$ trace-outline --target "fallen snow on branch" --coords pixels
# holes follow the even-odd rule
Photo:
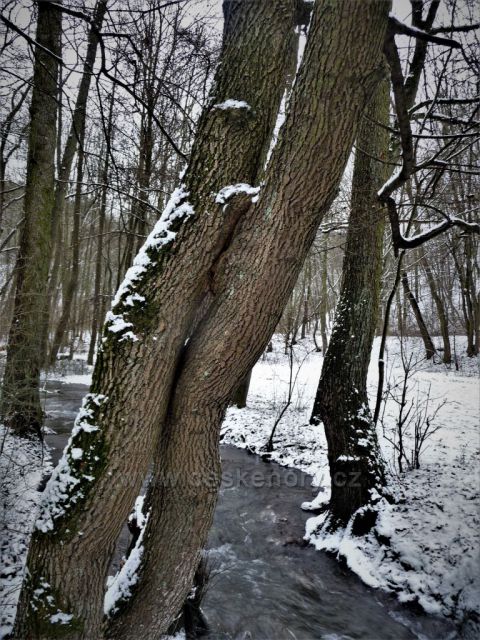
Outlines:
[[[258,195],[260,191],[260,187],[254,187],[248,184],[244,183],[237,183],[239,184],[230,185],[222,188],[217,194],[215,198],[215,202],[219,204],[224,204],[234,196],[238,194],[242,194],[249,195],[254,197]]]
[[[144,244],[134,259],[133,264],[128,270],[122,283],[118,289],[112,304],[112,310],[117,306],[125,295],[124,305],[131,306],[142,298],[135,290],[135,285],[152,262],[151,252],[158,250],[174,241],[177,234],[171,229],[172,223],[180,219],[192,217],[195,212],[192,206],[188,201],[189,192],[185,190],[185,185],[181,184],[172,194],[168,203]]]
[[[104,600],[104,611],[105,615],[110,616],[116,612],[120,603],[130,598],[132,594],[132,589],[138,581],[138,571],[141,564],[144,549],[143,544],[143,540],[145,529],[149,515],[145,516],[143,512],[144,496],[139,496],[136,500],[132,516],[136,521],[136,525],[141,530],[135,546],[130,553],[122,566],[115,576],[110,576],[107,581],[107,589]]]

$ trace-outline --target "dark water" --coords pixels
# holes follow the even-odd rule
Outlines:
[[[368,588],[354,575],[332,558],[303,544],[304,523],[309,515],[301,511],[300,504],[314,496],[309,477],[298,471],[263,462],[260,458],[233,447],[222,447],[223,482],[208,544],[211,578],[202,607],[211,629],[209,639],[300,640],[404,640],[418,638],[422,640],[446,640],[460,637],[448,622],[428,616],[415,614],[384,594]],[[47,437],[48,443],[54,447],[53,458],[57,461],[65,444],[86,386],[52,382],[47,384],[46,409],[48,414],[47,425],[58,433]]]

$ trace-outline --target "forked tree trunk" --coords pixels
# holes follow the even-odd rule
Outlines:
[[[284,0],[274,4],[257,0],[225,3],[225,23],[224,44],[208,106],[201,117],[187,172],[167,231],[160,226],[127,277],[104,331],[104,340],[95,365],[91,393],[86,398],[68,451],[46,487],[40,518],[40,529],[34,533],[28,559],[29,578],[23,586],[15,629],[16,638],[46,638],[56,634],[58,627],[50,621],[54,610],[73,614],[70,624],[61,626],[65,638],[101,638],[104,587],[109,564],[118,536],[146,476],[159,429],[165,415],[180,356],[204,298],[212,295],[214,266],[224,251],[238,222],[251,200],[248,193],[218,203],[216,194],[229,185],[259,183],[287,79],[296,63],[294,16],[295,0]],[[29,606],[35,590],[45,580],[50,586],[34,609]],[[231,109],[227,100],[245,101],[247,106]],[[73,448],[83,450],[82,460],[72,457]]]
[[[389,118],[389,82],[384,80],[370,103],[362,120],[357,139],[352,186],[351,207],[343,266],[341,290],[329,345],[325,357],[310,422],[316,424],[323,422],[327,439],[331,483],[330,522],[331,527],[346,523],[355,511],[371,502],[371,489],[381,489],[383,482],[383,469],[375,427],[368,404],[367,387],[367,375],[374,335],[378,320],[385,221],[385,211],[376,194],[388,175],[386,161],[388,157],[388,134],[386,128]]]
[[[212,519],[220,480],[219,431],[224,412],[232,392],[264,350],[287,302],[319,225],[334,199],[350,152],[360,114],[384,73],[381,56],[389,3],[324,0],[315,3],[305,53],[292,96],[291,107],[272,158],[265,184],[258,201],[242,218],[221,263],[217,267],[213,284],[215,298],[185,348],[157,451],[154,476],[148,502],[151,512],[144,539],[144,560],[135,594],[112,625],[111,637],[122,640],[139,633],[142,638],[156,638],[167,629],[189,591],[200,552],[205,544]]]
[[[333,201],[351,149],[358,118],[383,73],[380,59],[390,3],[325,0],[317,2],[300,73],[295,85],[291,110],[269,165],[266,182],[254,207],[248,190],[219,203],[221,187],[241,182],[255,184],[262,170],[292,54],[294,2],[269,3],[259,0],[227,3],[227,37],[210,106],[202,116],[183,190],[178,196],[168,232],[177,231],[175,240],[158,227],[120,292],[104,333],[105,341],[97,359],[92,390],[65,457],[47,487],[39,521],[46,534],[36,532],[29,555],[29,578],[24,586],[16,633],[18,637],[46,637],[52,632],[51,609],[71,612],[74,618],[61,628],[65,637],[101,638],[101,595],[107,566],[117,535],[146,474],[152,445],[156,439],[155,474],[149,500],[152,509],[144,539],[144,560],[136,594],[113,624],[109,635],[116,638],[158,638],[165,632],[187,595],[212,519],[220,477],[219,426],[232,392],[260,356],[276,326],[322,218]],[[49,584],[45,591],[34,591],[43,581]],[[244,101],[249,105],[226,103],[226,99]],[[27,608],[33,598],[38,609]]]
[[[27,171],[24,204],[24,220],[20,233],[20,245],[16,267],[16,285],[14,311],[8,339],[7,356],[2,391],[2,404],[0,413],[19,435],[29,436],[35,433],[39,434],[42,421],[39,388],[43,351],[41,326],[48,316],[45,302],[52,244],[51,237],[54,196],[54,164],[56,144],[57,104],[57,83],[61,45],[61,13],[47,3],[41,1],[38,6],[35,58],[28,144]]]

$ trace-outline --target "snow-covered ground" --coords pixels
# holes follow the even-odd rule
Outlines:
[[[43,475],[51,470],[50,459],[47,448],[39,449],[38,442],[30,442],[20,441],[0,425],[0,496],[1,500],[0,537],[0,638],[4,637],[12,628],[30,538],[40,497],[39,488]]]
[[[418,603],[428,612],[452,617],[469,627],[480,621],[480,543],[479,406],[478,361],[462,355],[463,341],[457,338],[460,371],[424,362],[419,340],[413,339],[404,344],[405,350],[417,364],[409,383],[408,400],[421,403],[430,394],[429,415],[443,402],[432,425],[438,428],[427,442],[420,461],[420,469],[398,472],[392,438],[398,406],[392,398],[386,403],[383,425],[379,425],[379,436],[389,471],[391,489],[397,499],[395,504],[382,503],[376,526],[367,537],[355,538],[348,530],[326,538],[318,532],[325,515],[316,515],[307,521],[306,538],[319,549],[326,549],[336,554],[369,585],[395,593],[401,601]],[[316,507],[328,498],[330,487],[325,436],[322,426],[310,426],[309,419],[322,364],[322,354],[316,353],[310,340],[301,341],[294,349],[292,376],[281,338],[273,338],[274,351],[264,355],[253,370],[247,408],[229,408],[222,429],[222,441],[263,454],[273,426],[280,413],[285,410],[276,430],[271,459],[283,465],[294,467],[312,475],[314,484],[319,487],[319,499],[303,508]],[[48,465],[33,448],[20,448],[14,438],[2,431],[1,436],[0,474],[2,485],[1,574],[0,578],[1,638],[12,624],[21,568],[25,561],[28,540],[36,508],[41,469]],[[387,382],[393,387],[402,377],[400,342],[395,338],[389,338],[386,364]],[[82,364],[80,373],[69,373],[68,367],[49,377],[67,383],[90,383],[90,371]],[[376,341],[369,376],[369,390],[373,399],[376,392]],[[286,410],[290,376],[292,380],[291,402]],[[410,452],[413,439],[407,433],[406,448]]]
[[[391,396],[386,404],[383,423],[378,429],[382,448],[389,472],[391,489],[396,498],[396,504],[382,502],[376,526],[366,538],[355,537],[347,530],[326,538],[318,532],[327,514],[316,515],[307,521],[306,538],[318,548],[335,553],[368,585],[395,593],[402,602],[418,602],[427,612],[452,617],[468,626],[480,621],[480,488],[479,361],[462,355],[463,340],[457,340],[460,368],[458,372],[439,364],[433,365],[422,360],[422,348],[419,339],[411,339],[403,346],[416,365],[408,384],[408,400],[423,405],[429,393],[430,402],[425,413],[432,415],[441,404],[432,426],[438,428],[426,442],[420,461],[420,469],[398,472],[392,438],[398,406]],[[319,488],[318,500],[304,508],[317,507],[329,497],[330,487],[326,443],[323,426],[310,426],[309,418],[322,364],[322,355],[314,352],[308,340],[295,347],[293,374],[295,385],[290,405],[277,427],[271,459],[281,464],[296,467],[312,475]],[[289,359],[284,353],[282,342],[274,341],[274,352],[265,355],[253,370],[248,405],[245,409],[229,408],[222,431],[224,441],[262,454],[276,418],[285,406],[288,396],[290,372]],[[392,387],[401,381],[403,372],[399,339],[389,338],[386,365],[387,381]],[[369,392],[373,403],[376,392],[378,339],[374,348],[369,374]],[[406,440],[407,453],[412,447],[413,424]]]

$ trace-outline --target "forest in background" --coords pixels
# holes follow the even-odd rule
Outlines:
[[[81,154],[69,160],[70,170],[60,186],[64,190],[53,245],[48,292],[50,308],[46,366],[52,366],[59,352],[70,358],[78,349],[87,350],[91,365],[105,315],[126,272],[164,208],[183,168],[194,138],[196,123],[206,101],[220,47],[220,16],[214,2],[143,3],[116,3],[105,13],[101,49],[96,56],[88,98]],[[401,223],[418,233],[444,214],[459,216],[473,223],[478,217],[478,85],[475,54],[479,34],[473,30],[455,36],[464,40],[466,56],[431,47],[412,122],[418,127],[415,142],[419,158],[438,153],[447,144],[450,163],[414,180],[400,202]],[[451,362],[453,335],[469,335],[469,353],[474,356],[479,350],[478,237],[451,230],[421,248],[410,251],[403,265],[409,284],[397,287],[392,312],[392,330],[415,336],[420,331],[409,291],[418,303],[430,335],[444,335],[444,361]],[[5,349],[13,310],[15,265],[19,242],[26,160],[26,137],[34,51],[23,36],[7,28],[3,32],[2,61],[2,134],[0,166],[1,288],[1,339]],[[319,232],[282,319],[281,331],[294,336],[314,333],[324,349],[338,296],[349,206],[351,165],[343,181],[342,191]],[[60,176],[66,138],[71,135],[77,88],[84,64],[88,24],[84,17],[64,15],[64,64],[59,81],[59,106],[56,172]],[[28,3],[7,3],[3,14],[23,27],[30,38],[34,38],[34,14]],[[457,24],[475,24],[475,3],[446,3],[441,10]],[[382,311],[395,280],[396,263],[388,241],[383,255]],[[406,62],[413,41],[405,42],[402,54]],[[439,104],[432,108],[432,95]]]
[[[20,438],[42,435],[44,412],[40,396],[41,378],[61,369],[64,359],[95,365],[92,382],[65,453],[48,483],[32,544],[15,634],[46,634],[58,623],[56,612],[72,611],[62,620],[73,638],[98,634],[104,578],[114,542],[154,461],[141,539],[143,579],[109,624],[114,637],[129,637],[141,618],[147,629],[167,630],[188,594],[213,516],[220,471],[218,448],[221,422],[230,403],[246,406],[252,368],[280,333],[285,356],[292,358],[294,345],[310,339],[324,360],[310,421],[325,428],[332,488],[327,517],[317,527],[326,535],[346,527],[366,536],[376,521],[381,500],[391,500],[377,432],[386,392],[385,351],[388,336],[419,337],[425,359],[443,370],[460,371],[480,350],[479,179],[479,9],[472,0],[395,2],[357,4],[351,0],[281,0],[281,11],[258,1],[222,3],[203,1],[8,2],[2,8],[0,147],[0,353],[3,376],[0,412],[7,428]],[[379,338],[377,401],[367,398],[367,374],[375,335]],[[27,609],[45,575],[55,603]],[[132,474],[132,487],[111,486],[111,474]],[[355,487],[335,483],[339,473],[360,478]],[[193,489],[190,481],[197,473],[213,481]],[[170,472],[181,478],[173,490],[162,483]],[[420,465],[405,458],[399,442],[398,467]],[[161,593],[166,603],[157,611],[154,601]],[[79,542],[71,531],[91,532]],[[265,451],[273,450],[273,431]]]

